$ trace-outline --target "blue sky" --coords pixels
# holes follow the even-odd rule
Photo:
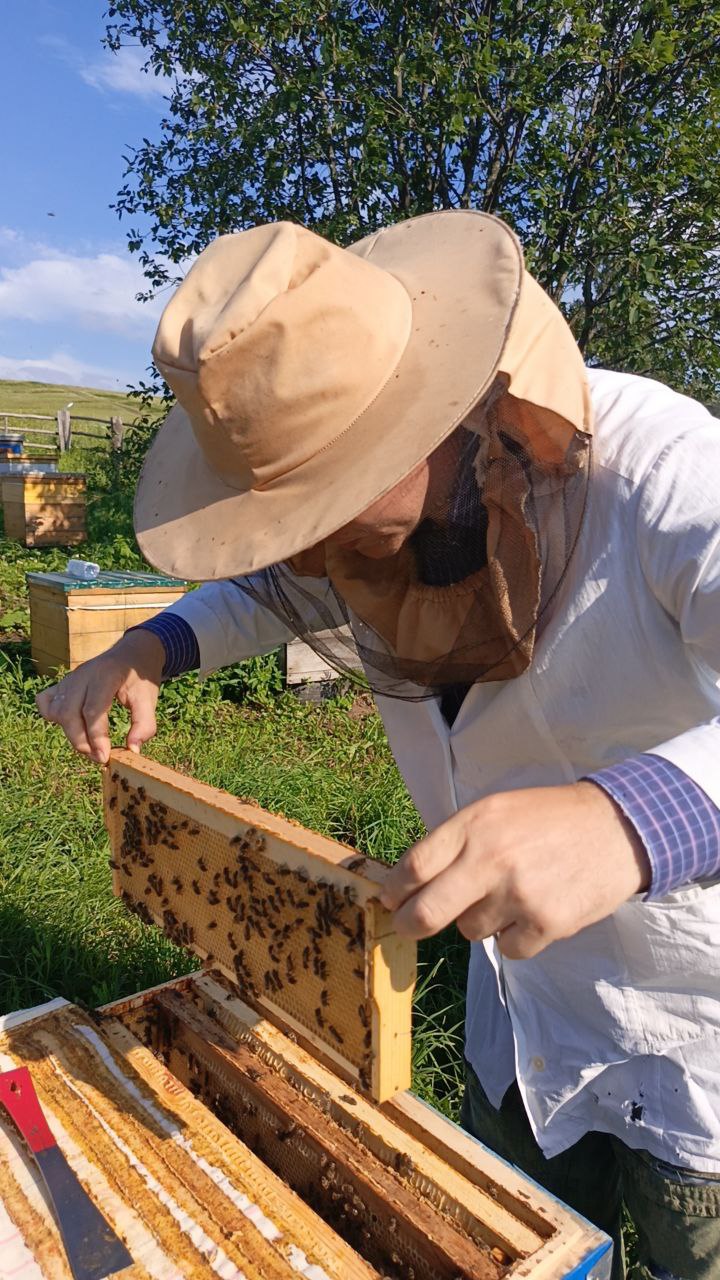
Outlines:
[[[138,265],[125,246],[125,227],[109,207],[123,179],[123,153],[144,136],[157,136],[163,107],[163,84],[141,72],[141,50],[132,47],[115,56],[102,48],[104,0],[0,0],[0,89],[4,102],[4,123],[0,136],[0,376],[121,389],[144,375],[161,303],[139,304],[133,298],[144,282]]]

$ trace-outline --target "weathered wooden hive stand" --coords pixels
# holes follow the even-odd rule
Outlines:
[[[131,910],[201,957],[205,971],[85,1014],[62,1000],[0,1020],[0,1068],[27,1064],[61,1150],[134,1259],[123,1280],[291,1280],[491,1280],[507,1276],[549,1280],[609,1277],[607,1238],[407,1091],[410,1082],[411,1000],[415,969],[415,947],[395,934],[377,896],[387,869],[355,851],[125,751],[113,754],[103,782],[115,890]],[[0,1239],[11,1242],[0,1256],[0,1280],[68,1280],[59,1234],[12,1127],[0,1120]]]

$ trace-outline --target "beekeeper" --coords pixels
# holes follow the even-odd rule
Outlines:
[[[39,696],[39,707],[85,755],[104,762],[109,751],[107,711],[115,697],[132,712],[128,744],[136,749],[155,732],[154,709],[161,680],[193,667],[205,672],[272,649],[297,634],[320,650],[352,632],[341,667],[362,661],[399,767],[430,833],[392,871],[384,897],[401,932],[424,938],[454,921],[473,943],[468,986],[464,1123],[470,1130],[617,1238],[622,1200],[636,1224],[643,1276],[709,1280],[720,1273],[720,425],[700,404],[645,378],[586,368],[561,313],[526,271],[516,236],[493,216],[449,210],[402,222],[343,250],[303,228],[283,222],[221,237],[200,255],[161,318],[153,355],[178,399],[149,451],[138,488],[135,516],[138,541],[151,565],[207,583]]]

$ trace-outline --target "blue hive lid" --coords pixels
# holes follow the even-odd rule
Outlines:
[[[65,573],[55,572],[30,572],[25,575],[28,582],[57,587],[67,592],[77,590],[91,590],[98,587],[107,590],[126,590],[135,588],[182,587],[187,585],[187,581],[167,576],[137,571],[115,571],[107,570],[100,572],[95,579],[88,581],[79,579]]]

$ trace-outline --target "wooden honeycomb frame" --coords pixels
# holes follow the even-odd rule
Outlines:
[[[114,751],[104,775],[105,818],[111,842],[114,892],[145,921],[159,925],[170,938],[184,945],[229,979],[247,1002],[304,1042],[364,1091],[380,1102],[409,1087],[411,1066],[411,1003],[415,976],[416,946],[392,931],[391,917],[376,898],[388,869],[349,848],[128,751]]]

